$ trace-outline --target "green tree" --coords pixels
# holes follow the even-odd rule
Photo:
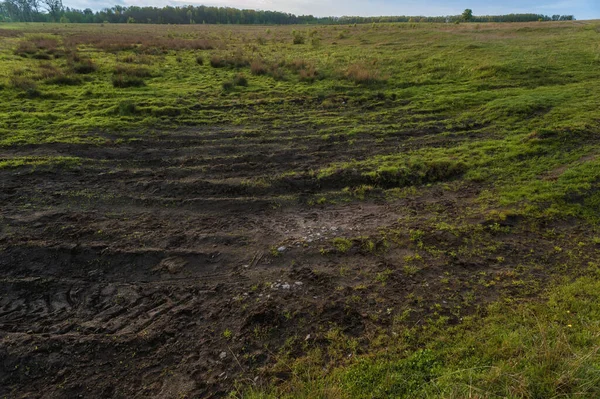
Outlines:
[[[465,10],[462,14],[462,19],[467,22],[472,21],[473,19],[473,11],[470,9],[465,9]]]
[[[60,21],[60,17],[61,17],[64,11],[64,7],[62,1],[63,0],[42,0],[45,5],[49,14],[53,21]]]

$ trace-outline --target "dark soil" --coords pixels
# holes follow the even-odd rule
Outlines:
[[[507,219],[494,228],[478,210],[475,199],[482,187],[461,183],[458,190],[444,189],[442,184],[419,188],[415,195],[389,199],[382,190],[364,200],[310,205],[312,199],[331,192],[332,187],[309,180],[284,185],[279,175],[289,172],[308,172],[333,162],[389,153],[436,142],[430,137],[397,134],[378,142],[360,136],[349,150],[339,139],[329,143],[307,132],[271,132],[267,135],[249,136],[232,128],[206,131],[160,132],[126,144],[117,144],[109,136],[103,146],[55,144],[1,149],[3,158],[19,155],[69,155],[87,159],[76,168],[19,168],[0,171],[0,396],[20,398],[68,398],[77,397],[138,398],[224,397],[237,383],[252,384],[290,377],[284,372],[270,372],[284,344],[298,358],[311,347],[328,345],[323,335],[333,328],[360,341],[366,347],[376,332],[389,330],[396,322],[394,316],[411,307],[413,311],[404,322],[414,325],[443,314],[453,324],[504,294],[527,295],[537,291],[564,255],[552,253],[558,239],[539,233],[553,228],[570,242],[580,233],[575,223],[541,227],[521,218]],[[331,244],[334,237],[346,237],[353,245],[344,253]],[[451,232],[431,227],[442,220],[461,227]],[[516,279],[527,282],[524,286],[513,284]],[[417,239],[410,230],[423,232]],[[510,235],[497,227],[511,228]]]

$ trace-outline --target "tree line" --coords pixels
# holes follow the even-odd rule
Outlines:
[[[46,22],[79,23],[141,23],[164,24],[274,24],[278,25],[293,24],[356,24],[390,22],[425,22],[452,23],[464,21],[469,22],[519,22],[542,21],[563,21],[576,19],[571,15],[514,14],[491,16],[473,16],[471,12],[466,19],[465,12],[461,15],[433,17],[415,16],[365,17],[315,17],[311,15],[295,15],[290,13],[241,9],[226,7],[198,6],[188,6],[176,7],[170,6],[160,7],[116,6],[98,11],[73,9],[63,6],[62,0],[2,0],[0,4],[0,22]]]

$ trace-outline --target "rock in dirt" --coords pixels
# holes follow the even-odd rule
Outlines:
[[[161,261],[153,270],[159,272],[167,272],[171,274],[177,274],[181,272],[187,264],[187,260],[180,257],[169,257],[171,258],[166,258]]]

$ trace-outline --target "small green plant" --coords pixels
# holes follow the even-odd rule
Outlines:
[[[345,253],[349,251],[351,249],[353,245],[352,241],[349,240],[345,238],[339,237],[335,237],[332,241],[333,246],[335,247],[337,251],[341,253]]]
[[[378,273],[375,278],[375,281],[379,282],[382,284],[386,284],[386,283],[391,275],[393,274],[393,270],[389,269],[387,269],[382,272]]]
[[[300,45],[305,44],[306,38],[305,34],[301,32],[295,31],[292,32],[293,38],[293,44],[296,45]]]
[[[223,337],[227,339],[230,339],[232,336],[233,335],[231,330],[227,329],[223,332]]]
[[[420,268],[414,265],[404,265],[403,268],[403,272],[408,276],[413,276],[417,274],[419,272]]]

